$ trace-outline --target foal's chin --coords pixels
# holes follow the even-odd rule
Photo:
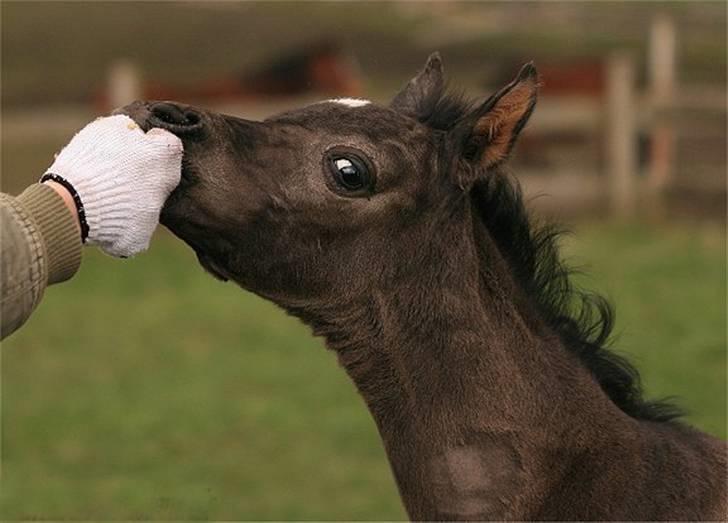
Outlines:
[[[215,278],[222,281],[227,281],[231,278],[227,271],[216,261],[211,253],[214,247],[208,244],[213,237],[204,227],[196,224],[197,213],[186,196],[182,187],[178,187],[169,197],[160,214],[160,223],[176,236],[192,248],[196,255],[201,266]]]
[[[228,281],[232,278],[223,267],[217,264],[213,258],[204,252],[196,250],[198,261],[203,268],[210,274],[217,279],[224,282]]]

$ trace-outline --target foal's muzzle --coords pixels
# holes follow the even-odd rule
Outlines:
[[[152,128],[161,128],[181,137],[198,133],[203,130],[205,124],[203,115],[192,107],[172,102],[137,101],[122,108],[115,110],[113,114],[125,114],[132,118],[143,130],[147,131]]]

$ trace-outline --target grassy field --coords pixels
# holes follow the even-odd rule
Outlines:
[[[50,289],[43,304],[26,326],[2,346],[2,516],[3,520],[52,519],[94,520],[107,519],[399,519],[404,517],[373,422],[332,354],[299,323],[271,305],[229,284],[220,283],[203,273],[186,247],[167,235],[160,235],[147,255],[121,262],[89,249],[79,275],[70,283]],[[686,225],[659,230],[644,225],[620,226],[593,223],[580,225],[565,246],[571,260],[587,265],[590,276],[579,278],[583,285],[609,292],[618,309],[619,349],[632,357],[642,371],[650,396],[677,395],[690,414],[687,420],[712,433],[725,437],[726,328],[724,231],[718,227]]]

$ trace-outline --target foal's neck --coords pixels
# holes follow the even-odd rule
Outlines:
[[[440,253],[435,245],[430,259],[443,260],[403,279],[390,289],[375,291],[343,317],[312,322],[327,339],[358,388],[373,415],[386,448],[406,508],[412,519],[484,519],[524,516],[532,506],[538,505],[560,471],[552,469],[554,461],[567,468],[571,458],[628,420],[607,398],[585,369],[536,318],[520,294],[495,246],[488,246],[488,273],[483,274],[480,253],[467,233],[462,244],[453,249],[451,238]]]

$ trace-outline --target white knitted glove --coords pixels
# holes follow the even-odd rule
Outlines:
[[[170,193],[180,182],[183,148],[181,140],[166,130],[155,128],[146,133],[128,116],[116,115],[98,119],[84,127],[57,156],[46,174],[59,176],[71,184],[80,198],[88,228],[88,243],[97,245],[111,256],[128,257],[143,251],[148,247],[152,234],[158,223],[161,209]]]

